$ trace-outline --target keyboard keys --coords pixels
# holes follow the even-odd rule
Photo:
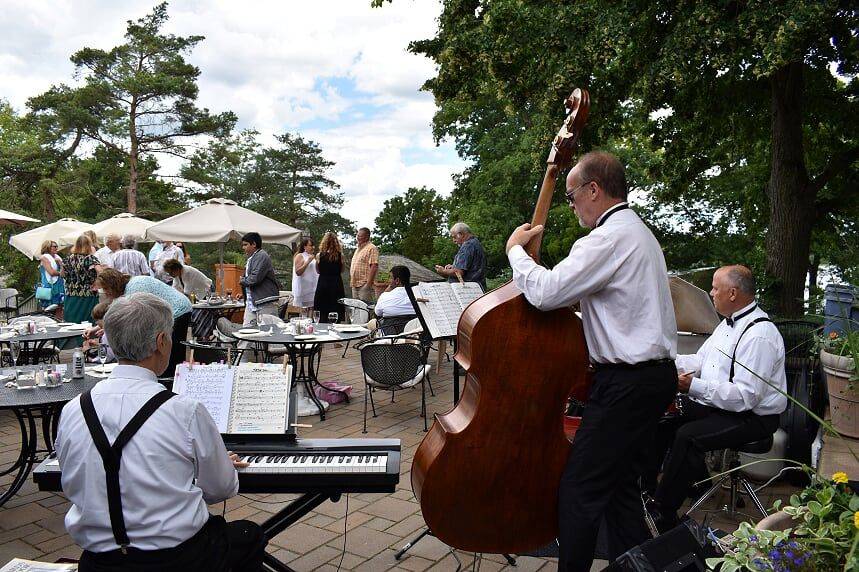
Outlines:
[[[341,454],[289,455],[267,454],[240,454],[240,460],[249,463],[248,467],[237,469],[244,473],[316,473],[320,474],[333,473],[385,473],[387,466],[387,455]]]

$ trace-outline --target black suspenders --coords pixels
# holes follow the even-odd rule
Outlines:
[[[99,420],[89,390],[81,395],[80,403],[84,418],[97,449],[102,459],[105,471],[108,506],[111,525],[115,541],[124,552],[126,547],[130,544],[123,516],[120,488],[119,473],[122,450],[149,417],[164,403],[176,394],[169,391],[162,391],[156,394],[147,401],[120,432],[115,442],[111,445]]]
[[[737,349],[739,346],[740,342],[747,331],[756,324],[762,322],[772,322],[772,320],[767,317],[759,317],[748,324],[744,329],[738,338],[731,357],[731,361],[729,378],[729,382],[733,383],[734,377],[736,358]]]

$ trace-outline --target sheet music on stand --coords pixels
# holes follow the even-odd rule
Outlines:
[[[206,407],[222,434],[286,434],[289,423],[288,415],[290,403],[291,365],[285,368],[279,364],[255,363],[244,363],[237,367],[221,364],[197,365],[181,364],[177,366],[174,382],[174,391],[180,395],[186,395],[199,401]]]
[[[480,285],[475,282],[453,283],[439,282],[419,283],[407,291],[419,318],[424,328],[433,339],[448,338],[456,336],[459,318],[466,307],[475,300],[481,297],[484,293]]]

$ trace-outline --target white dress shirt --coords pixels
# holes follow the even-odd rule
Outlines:
[[[238,490],[237,474],[214,422],[202,404],[182,396],[175,396],[162,405],[143,425],[123,449],[119,474],[123,514],[131,546],[143,550],[153,550],[174,547],[195,535],[210,518],[206,504],[220,502],[235,495]],[[66,529],[80,547],[93,552],[103,552],[117,549],[110,523],[104,466],[87,426],[77,397],[63,407],[55,445],[62,473],[62,487],[72,504],[65,518]],[[149,398],[164,389],[150,370],[130,365],[117,365],[109,378],[98,383],[91,391],[94,406],[109,441],[113,443],[121,431]]]
[[[663,254],[657,240],[636,213],[630,209],[618,210],[626,203],[622,203],[604,213],[593,230],[574,244],[569,255],[550,270],[535,263],[520,245],[511,248],[508,255],[513,271],[513,281],[530,303],[542,310],[559,309],[580,302],[584,331],[591,360],[597,363],[623,363],[632,364],[659,359],[674,358],[676,354],[676,323]]]
[[[169,247],[163,249],[158,255],[155,264],[156,277],[164,282],[170,283],[171,279],[170,275],[163,268],[165,262],[171,259],[175,259],[184,265],[184,258],[182,250],[174,244]]]
[[[101,265],[108,267],[113,267],[113,260],[114,252],[108,246],[104,246],[96,251],[95,255],[99,260]]]
[[[776,326],[770,322],[761,322],[753,325],[740,340],[740,335],[753,320],[768,315],[758,307],[729,327],[726,320],[722,321],[696,354],[677,356],[676,364],[679,372],[695,372],[688,394],[697,402],[732,412],[751,411],[759,415],[781,414],[787,406],[787,397],[772,387],[786,393],[785,352],[783,340]],[[731,361],[736,347],[736,356],[733,383],[729,382]],[[754,303],[734,313],[732,317],[741,315],[753,307]]]
[[[374,308],[374,313],[379,317],[387,317],[411,315],[417,314],[409,298],[405,288],[401,287],[397,287],[390,291],[383,292],[379,297]]]
[[[147,258],[145,254],[134,249],[122,249],[113,253],[112,263],[115,270],[131,276],[148,276],[150,272]]]

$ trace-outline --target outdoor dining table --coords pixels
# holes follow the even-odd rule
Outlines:
[[[289,328],[285,329],[274,325],[263,325],[258,327],[260,334],[243,334],[237,331],[230,334],[236,339],[256,344],[263,347],[263,352],[267,353],[268,345],[284,345],[292,367],[292,384],[297,387],[300,382],[319,411],[320,420],[325,420],[325,408],[315,393],[314,385],[343,394],[348,404],[349,398],[347,393],[323,386],[318,379],[318,372],[323,345],[356,340],[367,337],[371,333],[367,329],[343,325],[332,329],[330,324],[317,324],[313,335],[296,335],[290,332]],[[354,329],[360,331],[344,331]]]
[[[6,387],[0,384],[0,410],[9,410],[14,414],[19,426],[21,437],[20,451],[14,463],[7,468],[0,467],[0,476],[15,474],[14,478],[5,490],[0,490],[0,507],[20,490],[34,466],[43,460],[48,454],[52,453],[60,411],[65,403],[91,388],[102,378],[87,374],[83,379],[74,379],[55,387],[39,386],[20,389]],[[44,448],[38,447],[37,418],[41,421]],[[18,367],[19,374],[36,371],[37,366]],[[13,373],[13,368],[4,368],[0,373],[5,377]],[[69,371],[63,374],[67,378]]]
[[[208,338],[211,334],[219,318],[225,317],[230,321],[234,314],[244,309],[245,305],[243,301],[231,301],[218,304],[211,304],[204,300],[192,304],[193,311],[192,314],[192,325],[193,333],[195,338]]]
[[[67,329],[58,325],[41,323],[39,327],[45,327],[47,331],[30,334],[19,334],[9,337],[0,337],[0,344],[9,344],[14,341],[22,345],[21,356],[25,356],[24,362],[28,356],[32,364],[37,366],[41,351],[48,342],[55,342],[79,337],[83,335],[84,330],[80,329]]]

